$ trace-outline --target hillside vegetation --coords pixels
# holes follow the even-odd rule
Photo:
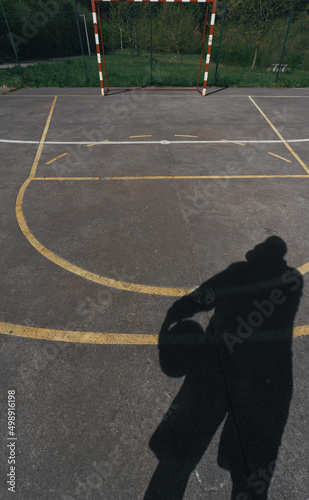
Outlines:
[[[205,4],[108,3],[103,1],[100,5],[102,20],[102,27],[110,84],[116,86],[148,85],[150,81],[150,49],[153,57],[152,83],[159,85],[196,85],[198,67],[202,41],[206,8]],[[19,58],[22,63],[40,61],[36,66],[24,68],[24,80],[27,85],[55,85],[60,86],[99,85],[95,58],[86,56],[87,79],[82,61],[76,57],[81,55],[80,34],[84,52],[88,56],[87,31],[89,36],[90,51],[94,54],[95,50],[90,0],[77,1],[78,22],[77,26],[73,0],[48,0],[43,2],[36,0],[2,0]],[[226,85],[275,85],[274,75],[267,73],[267,68],[279,62],[290,16],[293,0],[227,0],[225,20],[220,54],[219,69],[217,84]],[[290,74],[281,73],[277,86],[308,86],[309,56],[309,8],[306,0],[296,0],[293,16],[283,61],[291,70]],[[8,64],[14,62],[15,58],[3,14],[0,8],[0,63]],[[217,60],[225,0],[219,0],[218,5],[211,59],[213,63]],[[0,84],[14,86],[22,84],[19,71],[15,68],[9,69],[0,65]],[[210,72],[210,85],[214,80],[214,64]],[[152,23],[152,41],[150,37],[150,18]],[[72,61],[61,61],[61,59],[75,57]]]

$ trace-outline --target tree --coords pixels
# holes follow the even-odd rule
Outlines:
[[[154,21],[154,48],[167,53],[177,53],[179,61],[182,53],[192,53],[200,51],[201,41],[201,36],[199,28],[199,22],[190,6],[175,4],[177,5],[162,5]]]
[[[252,31],[256,38],[255,50],[251,70],[255,68],[258,52],[261,40],[270,30],[277,19],[286,15],[290,12],[293,0],[236,0],[232,1],[229,9],[237,9],[241,23],[251,26]]]

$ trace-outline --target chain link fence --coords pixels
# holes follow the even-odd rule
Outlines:
[[[193,4],[104,2],[97,2],[102,17],[102,30],[107,63],[108,86],[197,86],[198,73],[207,5],[198,3]],[[92,16],[90,11],[72,1],[48,0],[44,2],[38,0],[20,14],[9,4],[0,1],[0,85],[16,86],[22,75],[23,84],[37,86],[99,86],[98,71],[96,60]],[[309,55],[308,10],[303,1],[288,0],[288,7],[281,15],[268,20],[265,27],[253,17],[246,22],[234,0],[223,0],[218,3],[209,77],[209,85],[274,86],[279,76],[279,84],[290,86],[308,86]],[[202,70],[199,84],[202,83],[207,47],[207,35],[202,61]],[[209,28],[210,15],[208,15],[207,32]],[[290,32],[285,43],[288,27]]]

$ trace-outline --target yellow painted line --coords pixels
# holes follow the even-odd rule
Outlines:
[[[245,144],[240,142],[233,141],[229,141],[225,139],[220,139],[225,142],[231,142],[229,143],[240,145],[245,146]]]
[[[176,134],[173,136],[178,137],[185,137],[194,138],[198,138],[198,136],[188,135],[178,135]]]
[[[99,177],[36,177],[32,180],[35,181],[46,181],[50,180],[55,181],[61,181],[72,180],[77,181],[84,180],[101,180],[101,178]]]
[[[90,281],[109,287],[127,291],[153,295],[172,296],[182,296],[190,293],[192,289],[158,287],[125,282],[101,276],[83,269],[63,259],[42,245],[34,236],[31,232],[26,222],[22,209],[24,195],[27,188],[33,178],[29,177],[22,186],[18,194],[16,202],[16,215],[19,226],[24,235],[32,246],[44,257],[60,267]]]
[[[278,137],[282,140],[283,143],[290,152],[307,173],[308,175],[309,173],[309,169],[307,166],[300,158],[295,152],[290,145],[283,137],[281,134],[268,118],[265,114],[261,109],[249,95],[249,98],[254,105],[258,110],[274,131]]]
[[[158,335],[128,334],[106,333],[60,330],[41,328],[37,328],[0,322],[0,333],[5,335],[44,340],[81,343],[100,344],[125,344],[148,345],[154,345],[158,343]]]
[[[66,270],[93,282],[106,286],[127,291],[147,294],[169,296],[182,296],[191,292],[191,289],[176,288],[158,287],[130,283],[108,278],[90,272],[72,264],[52,252],[41,244],[34,236],[31,232],[26,222],[23,211],[23,201],[26,189],[34,179],[38,163],[40,159],[44,143],[48,130],[57,99],[57,95],[53,102],[44,130],[29,177],[20,188],[16,201],[16,215],[19,226],[24,235],[31,245],[42,255],[47,259]]]
[[[309,262],[307,262],[307,263],[301,266],[297,269],[302,275],[307,274],[305,273],[309,272]]]
[[[47,165],[50,165],[51,164],[57,160],[69,154],[67,153],[65,153],[53,159],[48,162],[44,163]]]
[[[95,146],[99,144],[109,142],[109,140],[105,140],[100,142],[94,143],[87,145],[87,147],[90,147]]]
[[[92,273],[73,264],[72,264],[49,250],[40,243],[31,232],[24,217],[22,205],[25,192],[28,186],[33,179],[29,177],[24,183],[18,194],[16,202],[16,215],[19,226],[24,235],[30,243],[39,253],[52,262],[62,268],[92,282],[113,288],[138,293],[165,296],[182,296],[190,293],[192,289],[176,288],[158,287],[138,284],[125,282],[109,278]],[[307,263],[298,270],[303,274],[309,271],[309,263]]]
[[[159,334],[126,334],[110,333],[92,332],[80,331],[60,330],[43,328],[39,328],[0,322],[0,334],[18,337],[52,341],[69,342],[91,344],[106,344],[113,345],[117,344],[128,345],[157,345],[159,340]],[[309,335],[309,325],[293,327],[293,338]],[[201,341],[195,336],[192,343]],[[186,345],[189,345],[189,339],[186,335]],[[262,341],[268,338],[263,336]],[[270,341],[274,337],[270,335]]]
[[[294,327],[293,330],[293,336],[294,338],[302,336],[306,336],[309,335],[309,325],[305,325],[303,326]]]
[[[207,179],[250,179],[261,179],[284,178],[309,178],[309,176],[304,174],[291,174],[283,175],[277,174],[279,175],[243,175],[231,176],[227,175],[209,176],[160,176],[118,177],[36,177],[31,180],[47,181],[51,180],[56,181],[74,180],[78,181],[89,180],[112,181],[126,181],[149,180],[184,180]]]
[[[30,177],[35,177],[36,172],[37,168],[42,152],[42,151],[46,137],[49,127],[53,113],[56,104],[57,98],[57,96],[55,96],[50,111],[44,130],[42,136],[41,141],[38,148],[33,165],[30,173]]]
[[[152,137],[152,135],[139,135],[135,136],[129,136],[129,138],[139,138]]]
[[[189,179],[187,180],[202,179],[250,179],[257,178],[261,179],[268,178],[307,178],[308,176],[304,174],[294,175],[283,175],[277,174],[279,175],[237,175],[231,176],[227,175],[207,176],[161,176],[137,177],[114,177],[104,178],[101,180],[166,180],[170,179],[177,180],[184,180]]]
[[[268,154],[269,154],[283,160],[287,162],[290,162],[291,164],[291,160],[289,160],[285,158],[275,154],[271,152],[268,152]]]
[[[53,102],[44,130],[29,177],[20,188],[16,201],[16,215],[19,226],[24,235],[32,246],[47,259],[66,270],[95,283],[110,287],[127,291],[153,295],[168,296],[182,296],[190,293],[191,289],[178,288],[156,287],[125,282],[101,276],[83,269],[63,259],[42,245],[31,232],[26,222],[23,211],[23,201],[25,192],[31,181],[34,180],[36,171],[41,155],[43,147],[56,103],[57,95]],[[230,177],[226,176],[194,176],[193,178],[244,178],[248,176],[234,176]],[[146,179],[144,178],[105,178],[105,180],[109,179],[113,180],[138,179]],[[186,179],[189,177],[183,176],[178,177],[171,176],[163,178],[174,179]],[[274,177],[293,177],[291,176],[271,176]],[[266,177],[264,176],[249,176],[254,178],[257,177]],[[162,177],[155,177],[154,179],[162,178]],[[46,180],[44,177],[39,179]],[[301,176],[292,176],[296,178]],[[71,177],[66,179],[72,180]]]
[[[1,97],[16,97],[39,98],[54,97],[55,94],[38,95],[16,94],[13,92],[1,94]],[[146,94],[141,94],[135,93],[133,97],[148,97],[152,96],[165,97],[187,97],[189,96],[186,94],[173,95],[150,92]],[[292,96],[284,95],[280,96],[272,95],[250,95],[251,97],[260,98],[298,98],[302,99],[305,98],[309,98],[309,95],[290,95]],[[231,94],[225,95],[221,93],[218,96],[216,92],[211,92],[206,96],[210,97],[231,98],[243,98],[247,99],[250,96],[248,95]],[[61,95],[57,94],[59,98],[74,97],[79,98],[83,97],[88,98],[102,98],[101,94],[93,95],[83,95],[75,94]],[[191,96],[194,98],[199,98],[200,96],[192,92]],[[187,89],[191,92],[193,90]],[[123,95],[118,97],[124,97]]]

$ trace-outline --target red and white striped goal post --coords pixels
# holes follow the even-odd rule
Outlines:
[[[212,3],[212,9],[209,34],[204,76],[202,95],[204,96],[206,95],[207,83],[208,77],[212,43],[216,12],[216,8],[217,0],[124,0],[127,2],[141,2],[139,3],[148,2],[178,3]],[[96,2],[117,2],[120,0],[91,0],[93,21],[98,64],[99,70],[99,74],[101,90],[101,95],[104,96],[105,95],[103,75],[101,54],[98,27],[98,22],[96,8]],[[103,39],[102,42],[103,45]]]

